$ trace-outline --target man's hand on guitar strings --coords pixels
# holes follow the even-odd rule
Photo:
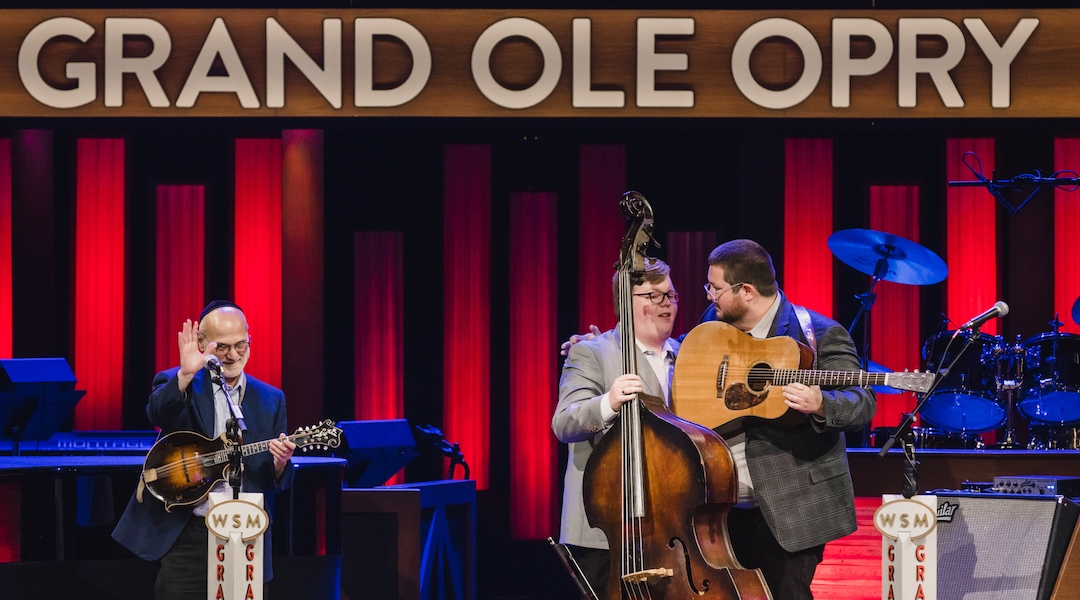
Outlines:
[[[807,386],[801,383],[793,382],[781,388],[785,399],[785,404],[789,407],[805,414],[815,414],[822,417],[826,416],[820,386]]]

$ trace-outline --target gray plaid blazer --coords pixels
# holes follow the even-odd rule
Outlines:
[[[876,410],[875,393],[869,388],[844,387],[822,390],[826,416],[823,422],[807,417],[804,423],[794,429],[783,429],[769,425],[760,425],[747,430],[745,449],[756,500],[771,531],[784,549],[793,552],[824,544],[856,531],[856,521],[853,488],[846,456],[845,429],[858,429],[869,423]],[[843,326],[819,313],[810,311],[812,326],[818,342],[818,370],[860,371],[860,362],[854,343]],[[808,345],[791,303],[781,294],[781,303],[769,336],[788,336]],[[716,320],[714,309],[706,310],[702,320]]]

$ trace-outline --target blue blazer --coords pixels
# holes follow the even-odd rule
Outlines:
[[[152,394],[145,409],[150,422],[161,429],[159,437],[178,431],[189,431],[213,438],[215,416],[213,390],[205,369],[198,372],[187,389],[187,399],[182,396],[177,380],[178,366],[155,375]],[[111,536],[142,559],[159,560],[175,543],[192,513],[194,506],[177,506],[166,512],[163,503],[146,491],[140,504],[134,493]],[[280,433],[287,433],[285,398],[281,390],[247,375],[242,407],[247,428],[244,444],[277,438]],[[271,453],[265,452],[244,457],[243,492],[264,493],[265,507],[272,521],[274,494],[287,488],[292,483],[294,472],[291,462],[287,465],[280,483],[276,481]],[[268,530],[264,537],[264,580],[272,579],[272,536]]]

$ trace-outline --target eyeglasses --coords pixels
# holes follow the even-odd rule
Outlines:
[[[721,297],[726,292],[745,285],[745,281],[731,285],[723,290],[719,290],[713,287],[711,283],[704,284],[704,289],[709,297],[715,301]]]
[[[663,304],[665,299],[672,303],[677,303],[679,300],[679,294],[673,290],[665,293],[657,291],[652,291],[648,293],[631,294],[635,296],[647,298],[649,302],[655,305],[659,305]]]
[[[215,348],[214,353],[219,356],[226,356],[231,350],[235,349],[238,354],[244,354],[248,349],[249,345],[249,341],[245,340],[241,340],[233,344],[220,344],[219,342]]]

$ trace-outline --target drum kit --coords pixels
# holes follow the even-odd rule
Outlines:
[[[943,373],[921,407],[920,418],[929,427],[913,428],[912,439],[919,448],[982,448],[980,434],[1005,426],[1005,435],[996,448],[1019,448],[1014,436],[1013,419],[1014,406],[1030,423],[1029,449],[1080,449],[1080,336],[1059,331],[1062,323],[1056,319],[1050,322],[1051,331],[1023,340],[1007,341],[1001,336],[991,336],[974,329],[947,330],[930,336],[923,345],[922,356],[927,371]],[[927,248],[901,237],[873,230],[851,229],[835,232],[828,240],[830,250],[841,262],[872,277],[870,289],[857,297],[862,304],[848,331],[853,331],[860,319],[870,311],[876,298],[873,289],[880,280],[912,285],[926,285],[941,282],[949,272],[943,260]],[[863,369],[872,372],[890,370],[869,360],[867,323],[864,319]],[[883,441],[895,433],[896,428],[875,428],[873,445],[881,447]],[[1076,299],[1071,317],[1080,324],[1080,299]],[[880,393],[900,393],[887,388],[876,390]]]

